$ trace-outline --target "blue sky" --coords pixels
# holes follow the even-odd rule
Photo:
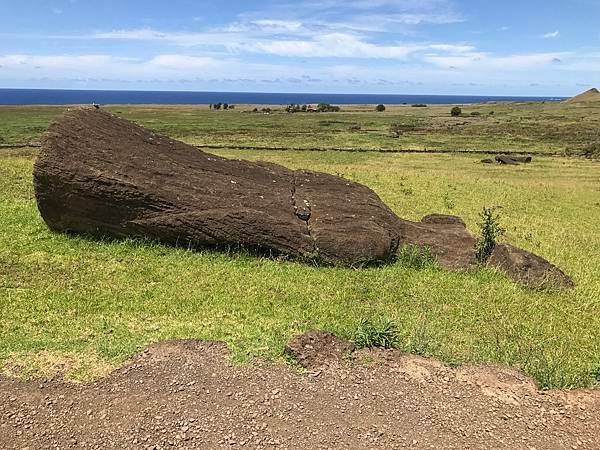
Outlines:
[[[321,0],[203,1],[181,0],[157,1],[139,0],[0,0],[0,87],[47,88],[185,90],[275,92],[526,95],[568,96],[600,84],[600,0],[545,0],[522,1],[506,0]]]

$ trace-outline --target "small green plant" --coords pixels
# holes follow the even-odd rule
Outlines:
[[[461,116],[462,112],[462,110],[460,107],[456,106],[451,109],[451,116],[453,117],[457,117]]]
[[[495,212],[495,208],[489,207],[484,207],[480,215],[481,222],[479,223],[480,233],[476,248],[476,257],[479,263],[483,264],[489,259],[496,244],[498,239],[504,234],[505,230],[500,227],[500,218],[499,214]]]
[[[429,248],[423,248],[416,245],[405,245],[397,252],[396,261],[406,267],[420,270],[435,264],[436,260]]]
[[[384,112],[386,109],[385,105],[381,104],[380,104],[376,106],[375,110],[378,112]]]
[[[384,348],[388,349],[397,347],[399,343],[399,337],[396,325],[393,321],[387,318],[380,318],[376,319],[363,319],[359,324],[355,332],[352,340],[356,348]]]

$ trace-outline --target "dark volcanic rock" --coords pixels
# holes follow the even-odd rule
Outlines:
[[[532,156],[511,156],[511,160],[512,159],[517,162],[522,163],[531,163],[532,161]]]
[[[506,165],[519,165],[519,161],[518,163],[513,157],[506,155],[498,155],[494,158],[498,163]]]
[[[462,270],[475,266],[475,239],[459,218],[439,215],[428,216],[418,223],[400,219],[367,187],[332,175],[306,171],[294,171],[274,164],[227,159],[202,152],[193,147],[157,134],[99,109],[77,108],[68,111],[51,126],[44,138],[42,150],[34,168],[34,187],[39,210],[50,228],[57,231],[121,237],[145,237],[169,244],[195,248],[209,246],[241,246],[329,264],[358,265],[392,261],[401,247],[408,245],[427,247],[444,268]]]
[[[285,348],[285,353],[293,357],[304,368],[310,369],[341,362],[345,356],[351,353],[355,349],[352,343],[325,331],[313,330],[297,336],[291,339]]]
[[[507,244],[497,244],[494,249],[487,263],[489,266],[494,267],[506,272],[512,278],[531,288],[567,288],[575,286],[573,281],[558,268],[542,258],[524,250],[512,246]]]

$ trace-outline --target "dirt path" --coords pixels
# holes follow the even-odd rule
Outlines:
[[[395,352],[358,352],[357,362],[323,368],[302,375],[283,365],[233,366],[229,360],[229,352],[223,344],[180,341],[154,345],[134,358],[130,363],[99,382],[86,386],[71,385],[60,382],[25,382],[0,378],[0,449],[89,448],[197,448],[384,449],[404,448],[507,449],[600,449],[600,393],[591,391],[541,393],[523,376],[510,370],[496,367],[467,367],[452,369],[434,361]]]

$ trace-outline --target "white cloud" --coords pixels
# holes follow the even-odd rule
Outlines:
[[[154,57],[147,62],[147,65],[159,68],[165,68],[170,70],[181,71],[204,69],[213,68],[220,65],[221,62],[211,57],[203,57],[173,54],[162,54]]]
[[[353,35],[341,33],[332,33],[316,37],[314,40],[276,40],[256,43],[248,45],[240,44],[240,48],[244,50],[280,56],[290,57],[319,58],[325,57],[342,58],[398,59],[403,59],[421,48],[417,45],[380,45],[366,42]]]
[[[274,32],[285,32],[290,33],[300,31],[303,27],[302,22],[296,21],[274,20],[270,20],[265,19],[261,20],[255,20],[250,23],[257,26],[267,31]]]
[[[15,54],[0,56],[0,65],[4,68],[27,68],[29,71],[31,68],[42,69],[80,70],[103,66],[131,60],[127,58],[118,58],[107,55],[82,55],[78,56],[68,55],[58,55],[46,56],[34,55]]]
[[[397,59],[402,60],[418,52],[428,50],[448,54],[459,54],[472,52],[477,49],[470,44],[432,43],[415,42],[390,44],[370,42],[360,34],[337,32],[311,34],[294,38],[249,33],[247,28],[239,28],[201,33],[178,33],[162,32],[148,28],[131,30],[120,30],[96,33],[87,37],[93,39],[134,40],[145,41],[160,41],[165,43],[191,47],[210,47],[215,51],[220,47],[226,54],[237,53],[256,53],[284,57],[323,58]],[[255,21],[261,26],[271,29],[302,29],[302,23],[282,23],[270,21]]]
[[[491,70],[518,71],[530,69],[560,63],[563,57],[568,56],[570,53],[539,53],[507,55],[508,56],[493,55],[482,52],[465,52],[464,54],[458,55],[435,55],[431,54],[425,55],[424,60],[430,63],[445,69],[470,69],[482,71]]]
[[[542,37],[546,39],[548,39],[557,38],[559,35],[560,34],[559,31],[553,31],[555,32],[550,32],[543,35]]]
[[[168,77],[181,74],[197,74],[199,70],[217,70],[230,61],[222,61],[209,57],[172,54],[160,54],[149,59],[121,58],[108,55],[0,55],[0,65],[6,74],[48,76],[76,76],[99,77],[112,76],[116,75],[122,77],[140,77],[144,78],[162,76]]]

